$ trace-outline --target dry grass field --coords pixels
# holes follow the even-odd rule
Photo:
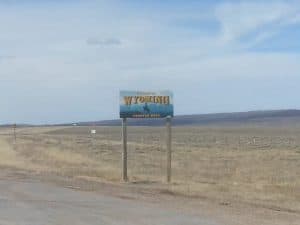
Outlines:
[[[166,189],[170,192],[215,200],[223,204],[239,201],[261,205],[280,210],[284,209],[300,212],[300,128],[282,127],[248,127],[173,127],[173,140],[172,185],[165,184],[166,157],[165,148],[165,127],[128,127],[128,171],[131,184],[148,186],[152,188],[158,187]],[[0,166],[24,170],[39,173],[51,173],[68,177],[75,177],[103,181],[119,182],[121,175],[121,127],[45,127],[43,128],[21,128],[17,130],[17,140],[15,144],[11,129],[0,129]],[[97,135],[90,135],[91,129],[97,129]]]

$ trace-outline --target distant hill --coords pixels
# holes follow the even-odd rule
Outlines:
[[[206,114],[184,115],[179,115],[174,117],[172,122],[173,126],[238,126],[242,125],[267,126],[300,126],[300,110],[291,109],[289,110],[276,110],[256,111],[242,112],[222,113]],[[117,119],[115,120],[93,121],[86,122],[82,122],[59,124],[52,125],[48,124],[45,126],[72,126],[75,124],[78,126],[121,126],[121,119]],[[164,125],[165,121],[164,119],[128,119],[128,124],[132,126],[160,126]],[[18,127],[40,126],[39,125],[21,124],[17,124]],[[12,124],[2,124],[0,127],[12,127]]]
[[[10,128],[14,127],[14,124],[0,124],[0,128]],[[27,124],[16,124],[18,128],[23,127],[32,127],[35,125]]]
[[[300,127],[300,110],[269,110],[267,111],[255,111],[243,112],[223,113],[209,114],[187,115],[180,115],[174,117],[172,122],[174,126],[203,126],[236,125],[260,125],[269,126],[294,125],[292,126],[299,125]],[[128,119],[128,124],[135,126],[160,126],[164,124],[164,119]],[[115,120],[96,121],[88,122],[83,122],[75,123],[79,126],[89,126],[93,125],[112,126],[121,126],[121,119]],[[71,124],[63,124],[66,125],[73,125]]]

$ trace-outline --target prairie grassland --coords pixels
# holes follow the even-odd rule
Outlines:
[[[172,184],[163,186],[176,193],[207,198],[219,201],[229,205],[231,201],[241,201],[292,210],[300,211],[300,128],[232,127],[174,127],[173,135]],[[65,176],[78,177],[83,177],[96,180],[119,181],[121,173],[121,129],[117,127],[94,127],[97,131],[96,135],[90,135],[90,127],[56,127],[52,128],[24,128],[18,130],[17,139],[15,144],[10,130],[0,130],[0,166],[22,169],[34,172],[47,172]],[[128,127],[128,158],[129,178],[132,183],[162,187],[165,183],[166,158],[165,147],[165,127]]]

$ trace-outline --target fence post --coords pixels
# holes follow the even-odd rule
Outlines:
[[[14,141],[15,145],[17,141],[16,132],[16,126],[17,128],[16,124],[13,125],[14,137]]]

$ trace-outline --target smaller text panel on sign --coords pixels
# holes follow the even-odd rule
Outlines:
[[[173,96],[172,92],[168,91],[151,92],[137,91],[120,91],[120,117],[123,118],[163,118],[169,116],[173,117],[174,115]]]

